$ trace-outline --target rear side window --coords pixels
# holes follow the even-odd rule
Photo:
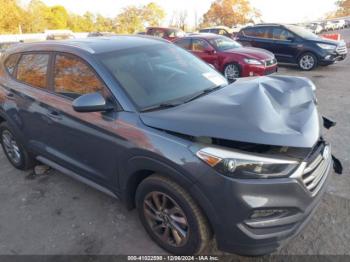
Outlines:
[[[154,36],[162,38],[165,36],[165,33],[163,29],[149,29],[148,34]]]
[[[243,30],[244,35],[252,37],[263,38],[270,38],[269,32],[269,28],[267,27],[259,27],[255,28],[247,28]]]
[[[193,51],[202,52],[209,48],[210,47],[208,43],[206,41],[199,39],[193,39],[192,44],[192,49]]]
[[[273,38],[273,39],[282,40],[287,40],[292,37],[293,37],[293,34],[286,30],[281,28],[273,28],[272,34]]]
[[[5,62],[5,67],[7,70],[9,74],[13,75],[19,58],[21,56],[18,54],[13,54],[9,56]]]
[[[49,58],[49,54],[23,54],[18,64],[17,73],[17,79],[20,81],[32,86],[40,88],[47,88],[47,71]]]
[[[175,44],[184,49],[190,50],[191,48],[191,39],[182,39],[177,41],[176,40]]]
[[[67,96],[72,98],[76,98],[81,95],[91,93],[98,92],[103,90],[104,86],[93,70],[83,61],[79,58],[71,55],[59,54],[55,58],[54,81],[54,88],[56,93]]]
[[[223,36],[228,35],[228,32],[226,30],[222,29],[220,30],[219,30],[218,34],[221,35],[225,35]]]

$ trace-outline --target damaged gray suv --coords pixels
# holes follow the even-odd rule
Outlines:
[[[32,167],[38,161],[118,198],[130,209],[136,207],[145,229],[155,242],[171,254],[200,254],[214,238],[220,250],[246,255],[260,255],[272,252],[286,239],[294,235],[307,223],[324,192],[332,164],[331,147],[321,136],[313,83],[304,78],[273,76],[238,80],[231,84],[214,69],[186,51],[164,40],[140,36],[118,36],[17,45],[3,54],[0,66],[0,126],[1,144],[7,157],[14,167],[24,170]]]

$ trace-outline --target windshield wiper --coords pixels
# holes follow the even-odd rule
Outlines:
[[[220,85],[213,87],[202,90],[199,92],[198,92],[190,97],[186,100],[185,101],[184,103],[187,103],[196,99],[203,96],[216,90],[220,88],[226,86],[224,85]]]
[[[162,103],[160,104],[155,105],[148,107],[144,108],[141,112],[146,112],[158,110],[165,109],[178,106],[179,105],[183,103]]]

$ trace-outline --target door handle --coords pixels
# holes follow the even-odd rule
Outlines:
[[[58,120],[62,119],[62,117],[60,113],[56,111],[52,111],[48,113],[47,112],[47,116],[51,119],[54,120]]]
[[[8,93],[7,92],[6,97],[11,100],[15,99],[15,95],[12,93]]]

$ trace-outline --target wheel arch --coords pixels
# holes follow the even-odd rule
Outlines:
[[[127,164],[126,171],[120,178],[119,183],[121,191],[121,199],[128,209],[132,209],[136,206],[134,200],[136,191],[139,184],[146,178],[153,174],[159,174],[168,177],[179,184],[187,190],[190,189],[194,182],[193,180],[186,176],[181,173],[174,168],[167,164],[157,159],[155,159],[145,156],[138,156],[130,159]]]
[[[166,164],[160,161],[144,157],[135,157],[129,161],[127,166],[132,168],[129,172],[122,176],[124,179],[120,180],[120,185],[121,191],[120,198],[128,210],[135,208],[135,197],[137,189],[144,179],[154,174],[158,174],[168,178],[182,186],[194,200],[198,205],[202,211],[203,215],[208,219],[211,228],[215,233],[215,229],[220,223],[219,219],[212,204],[206,196],[200,189],[195,182],[185,175]]]
[[[223,66],[222,74],[224,75],[226,67],[231,64],[233,64],[237,66],[239,71],[239,77],[242,77],[243,70],[242,66],[238,61],[228,60],[229,61],[225,61],[223,65]]]

